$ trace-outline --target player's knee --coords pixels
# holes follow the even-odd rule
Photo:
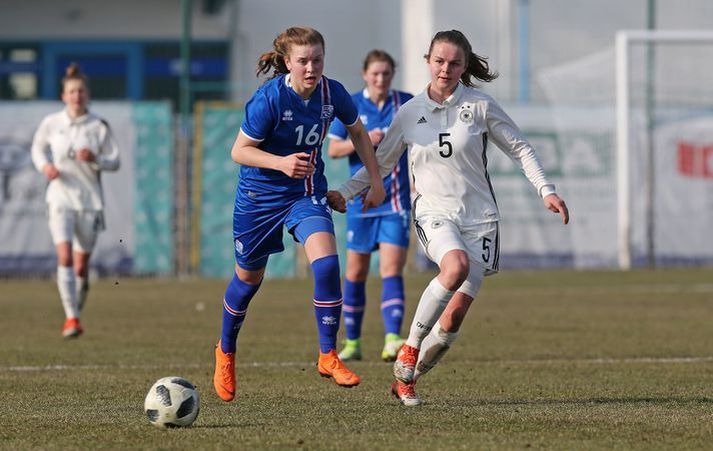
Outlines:
[[[459,252],[452,255],[448,255],[443,260],[441,267],[441,271],[439,278],[444,287],[450,290],[455,290],[467,279],[470,269],[469,262],[466,254],[462,252]]]
[[[68,254],[64,254],[60,253],[59,255],[58,253],[58,266],[73,267],[74,263],[71,253],[67,255]]]
[[[355,264],[347,267],[346,274],[345,272],[345,277],[349,280],[353,282],[362,282],[366,280],[368,276],[369,268],[368,266],[358,265],[360,264]]]
[[[382,278],[397,276],[402,276],[403,265],[398,262],[386,262],[381,264],[380,265],[380,274]]]
[[[256,271],[248,270],[241,268],[237,267],[235,273],[238,279],[242,282],[249,285],[256,286],[261,284],[263,277],[264,273],[264,269]]]

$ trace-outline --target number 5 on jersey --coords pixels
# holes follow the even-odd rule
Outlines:
[[[453,151],[452,145],[446,138],[450,137],[450,133],[439,133],[438,137],[439,139],[439,147],[443,148],[445,146],[446,150],[439,150],[439,154],[444,158],[448,158],[452,155]]]

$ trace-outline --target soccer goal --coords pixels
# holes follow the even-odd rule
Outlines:
[[[650,30],[646,31],[619,31],[616,37],[616,112],[618,265],[622,270],[638,266],[668,266],[713,264],[713,131],[713,85],[710,81],[713,70],[713,31]]]

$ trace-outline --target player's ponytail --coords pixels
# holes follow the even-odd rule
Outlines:
[[[61,80],[63,90],[66,83],[71,80],[81,80],[87,87],[88,83],[88,77],[83,73],[79,64],[75,62],[71,62],[65,70],[65,75]]]
[[[486,57],[480,56],[473,52],[470,44],[466,37],[459,30],[451,30],[447,31],[439,31],[433,38],[430,44],[428,52],[424,57],[429,60],[434,44],[438,42],[448,42],[461,48],[466,58],[466,69],[461,77],[461,82],[465,85],[470,87],[475,86],[471,78],[485,82],[490,82],[500,75],[496,72],[491,72]]]
[[[271,79],[279,75],[289,73],[285,60],[288,55],[292,45],[321,45],[324,51],[325,45],[323,37],[318,31],[308,27],[291,27],[279,34],[273,41],[273,50],[263,53],[258,60],[257,64],[256,75],[267,74],[272,70]]]

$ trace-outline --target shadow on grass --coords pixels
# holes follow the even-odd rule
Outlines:
[[[252,426],[243,423],[239,424],[222,423],[220,424],[205,424],[193,425],[189,428],[194,429],[215,429],[232,428],[248,426]]]

